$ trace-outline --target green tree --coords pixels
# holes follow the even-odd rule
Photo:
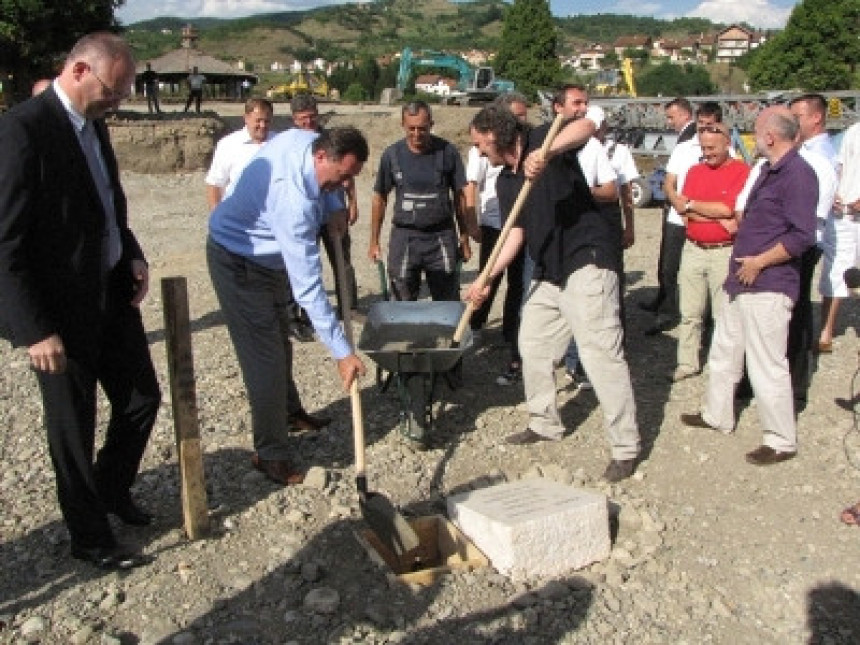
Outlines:
[[[639,96],[692,96],[713,94],[716,90],[706,69],[702,66],[689,64],[679,65],[665,62],[642,73],[636,79],[637,88]]]
[[[98,30],[115,29],[117,25],[114,16],[114,10],[123,4],[124,0],[0,0],[0,74],[8,74],[12,80],[12,95],[19,97],[29,94],[29,86],[35,78],[54,75],[60,63],[76,40],[86,33]]]
[[[504,16],[501,44],[495,63],[497,75],[513,80],[519,90],[533,97],[538,89],[556,86],[561,76],[560,64],[556,53],[557,37],[554,23],[547,0],[514,0],[513,5],[508,8]]]
[[[767,42],[749,60],[748,69],[751,86],[755,89],[787,89],[800,88],[815,91],[850,89],[856,68],[856,62],[860,56],[860,0],[803,0],[793,10],[785,29]]]
[[[342,96],[343,100],[350,102],[358,102],[367,100],[368,95],[365,89],[361,84],[355,82],[350,84]]]

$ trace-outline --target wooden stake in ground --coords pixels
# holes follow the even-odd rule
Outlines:
[[[182,509],[186,534],[192,540],[202,538],[208,533],[209,523],[197,410],[186,280],[183,276],[161,279],[169,382],[180,471]]]

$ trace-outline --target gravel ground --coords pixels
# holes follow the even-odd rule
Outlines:
[[[526,477],[545,477],[602,492],[610,498],[614,542],[610,558],[560,579],[513,582],[489,568],[451,574],[425,589],[392,583],[354,537],[362,525],[353,478],[349,401],[338,384],[333,362],[318,342],[295,346],[296,377],[306,408],[336,419],[318,438],[295,437],[296,459],[315,473],[304,486],[278,489],[251,468],[249,414],[238,367],[206,273],[203,251],[206,223],[202,173],[172,176],[124,175],[134,228],[150,259],[154,281],[143,311],[165,398],[136,487],[136,497],[158,515],[155,524],[140,531],[117,525],[118,536],[155,556],[154,564],[124,574],[104,574],[68,557],[68,540],[58,512],[35,385],[22,352],[0,343],[0,562],[0,643],[492,643],[855,643],[860,641],[860,573],[851,566],[860,559],[860,532],[837,521],[839,509],[860,498],[860,437],[851,414],[838,404],[855,393],[860,309],[855,302],[844,307],[833,354],[818,361],[808,408],[799,416],[800,452],[798,459],[763,470],[745,464],[743,454],[760,443],[761,434],[754,403],[741,412],[736,434],[728,437],[680,426],[678,413],[697,410],[706,376],[669,385],[677,340],[672,333],[655,338],[642,335],[650,320],[634,303],[654,293],[659,210],[639,212],[636,245],[627,253],[629,357],[646,457],[634,478],[612,487],[599,481],[609,455],[594,393],[561,391],[562,413],[570,434],[562,441],[525,447],[506,447],[501,438],[525,425],[521,388],[494,385],[507,357],[501,343],[500,307],[495,307],[483,345],[465,358],[465,384],[439,407],[432,449],[416,452],[398,432],[398,402],[393,392],[380,393],[370,376],[362,381],[371,486],[417,517],[441,512],[450,493]],[[189,543],[183,535],[165,353],[160,278],[179,275],[188,279],[199,412],[213,534],[207,539]],[[365,108],[331,120],[361,126],[372,143],[372,159],[358,183],[362,217],[353,234],[361,311],[380,297],[375,267],[365,259],[373,169],[383,146],[400,136],[397,121],[386,108]],[[437,131],[462,143],[466,110],[437,110]],[[464,281],[475,276],[476,261],[466,265]]]

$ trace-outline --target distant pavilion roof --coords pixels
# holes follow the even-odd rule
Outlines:
[[[140,61],[137,65],[136,73],[141,74],[146,68],[146,64],[150,63],[153,70],[164,80],[171,76],[179,76],[183,78],[192,72],[192,68],[196,66],[201,74],[208,77],[211,82],[222,82],[228,80],[242,80],[246,78],[255,83],[259,80],[257,75],[238,69],[226,62],[213,57],[195,48],[180,47],[157,58]]]

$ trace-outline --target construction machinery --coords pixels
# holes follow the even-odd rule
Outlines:
[[[623,58],[621,67],[601,70],[595,75],[592,90],[595,96],[624,96],[637,97],[637,93],[633,68],[632,58]],[[622,88],[622,78],[624,83]]]
[[[402,50],[396,88],[401,94],[406,88],[415,69],[419,67],[428,67],[452,70],[457,74],[458,88],[443,98],[443,102],[454,102],[464,105],[491,101],[501,94],[514,90],[514,82],[496,77],[493,68],[488,66],[474,67],[458,55],[432,51],[413,52],[408,46]]]
[[[289,99],[297,94],[306,93],[310,94],[319,99],[325,99],[329,97],[329,87],[326,79],[323,77],[305,70],[291,74],[289,82],[272,87],[267,94],[268,98],[281,99]]]

